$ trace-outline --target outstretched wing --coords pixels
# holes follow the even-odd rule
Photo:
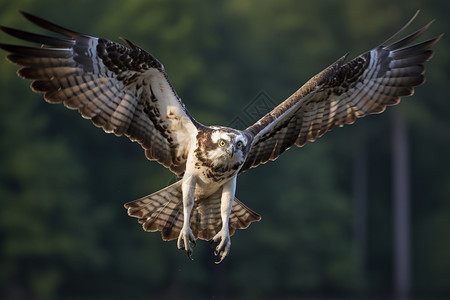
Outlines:
[[[0,44],[0,48],[10,52],[7,60],[22,66],[18,73],[23,78],[33,80],[31,87],[33,91],[43,93],[46,100],[51,103],[62,103],[70,109],[77,109],[84,118],[91,119],[94,124],[109,133],[113,133],[119,136],[124,134],[132,140],[138,142],[144,149],[148,159],[157,161],[179,176],[183,175],[190,143],[195,140],[198,123],[190,116],[171,85],[162,64],[150,54],[126,40],[127,47],[106,39],[94,37],[69,30],[26,13],[21,13],[34,24],[60,35],[59,37],[46,36],[22,31],[1,26],[2,31],[17,38],[42,45],[41,47],[34,47]]]
[[[343,65],[346,55],[312,78],[304,85],[286,100],[253,125],[247,128],[245,132],[253,137],[252,147],[240,172],[277,158],[282,153],[295,144],[300,147],[308,141],[313,141],[337,125],[352,124],[356,119],[371,114],[380,113],[384,111],[387,105],[394,105],[399,103],[401,96],[413,95],[414,87],[424,83],[424,63],[431,58],[433,53],[430,49],[443,35],[414,45],[408,45],[428,29],[432,22],[421,29],[396,42],[391,43],[398,35],[408,27],[417,15],[418,11],[410,21],[393,36],[376,48],[363,54]]]

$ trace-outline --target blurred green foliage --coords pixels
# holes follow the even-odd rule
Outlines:
[[[428,65],[427,83],[416,90],[416,94],[382,115],[359,120],[355,125],[335,130],[313,144],[286,152],[277,161],[244,173],[238,180],[237,197],[262,215],[262,221],[234,234],[231,254],[222,265],[216,266],[208,243],[199,243],[194,253],[195,261],[191,263],[173,242],[163,242],[159,234],[143,232],[135,220],[127,216],[121,204],[163,188],[174,179],[172,174],[157,164],[146,160],[143,152],[137,144],[106,134],[61,105],[50,105],[28,89],[29,83],[14,77],[15,67],[2,59],[0,63],[0,295],[7,299],[140,298],[182,298],[186,299],[231,297],[235,299],[278,298],[299,295],[385,294],[392,291],[392,212],[390,148],[392,118],[400,112],[407,118],[410,138],[412,222],[412,288],[415,295],[450,295],[450,133],[450,106],[445,88],[450,78],[449,40],[445,38],[435,47],[436,55]],[[449,29],[450,2],[421,0],[383,1],[336,0],[320,1],[269,0],[192,1],[134,0],[126,1],[100,0],[94,1],[17,0],[0,2],[1,25],[33,29],[16,11],[22,9],[75,30],[116,40],[122,35],[150,52],[163,62],[173,84],[193,116],[204,124],[228,124],[263,89],[277,104],[286,98],[310,77],[347,52],[353,57],[377,45],[403,25],[417,9],[422,9],[415,28],[436,17],[436,22],[427,34],[430,38]],[[358,250],[354,245],[352,183],[354,158],[363,151],[367,154],[369,183],[367,248],[363,249],[365,261],[358,266]],[[0,42],[14,42],[3,34]]]

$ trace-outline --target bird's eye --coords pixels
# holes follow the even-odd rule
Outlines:
[[[243,144],[241,141],[238,141],[236,145],[236,146],[238,149],[242,148]]]
[[[220,147],[224,147],[226,144],[226,142],[222,139],[220,139],[218,143]]]

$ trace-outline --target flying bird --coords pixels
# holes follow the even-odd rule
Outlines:
[[[299,147],[315,140],[334,127],[353,123],[358,118],[385,111],[386,106],[398,104],[402,96],[413,95],[414,87],[424,83],[424,63],[432,57],[431,47],[441,39],[442,35],[416,44],[410,45],[429,28],[432,22],[399,40],[398,36],[412,23],[418,13],[394,35],[375,48],[345,63],[345,55],[313,77],[283,102],[244,131],[222,126],[205,126],[191,116],[170,82],[162,64],[152,55],[126,39],[123,45],[107,39],[86,35],[57,25],[22,11],[24,17],[36,25],[54,33],[50,35],[37,34],[2,26],[0,30],[12,36],[40,46],[0,45],[8,53],[7,60],[23,67],[17,73],[23,78],[32,80],[31,90],[43,94],[46,101],[52,103],[62,103],[68,108],[78,110],[81,115],[106,132],[125,136],[141,145],[148,159],[157,161],[175,174],[179,180],[173,184],[142,198],[125,204],[129,216],[136,217],[146,231],[160,231],[163,240],[177,239],[177,247],[185,251],[190,259],[197,238],[217,243],[215,254],[221,262],[230,253],[231,237],[237,229],[243,229],[262,218],[235,197],[237,176],[243,172],[277,158],[286,150],[295,145]]]

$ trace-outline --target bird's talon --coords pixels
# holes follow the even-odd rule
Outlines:
[[[193,260],[192,255],[193,251],[192,250],[188,250],[187,252],[186,250],[187,255],[189,259],[189,260],[194,261],[194,258]]]
[[[226,257],[221,257],[221,259],[220,260],[215,262],[216,265],[220,264],[224,259]]]
[[[193,251],[192,248],[196,246],[196,242],[193,234],[190,228],[186,228],[188,229],[182,229],[178,238],[178,242],[177,243],[178,249],[186,251],[188,257],[191,261],[195,259],[192,258]]]
[[[228,256],[230,248],[231,243],[230,240],[228,233],[224,232],[219,232],[210,242],[211,247],[213,247],[213,243],[219,242],[219,244],[215,247],[214,251],[214,255],[220,258],[219,260],[214,263],[219,264]]]

